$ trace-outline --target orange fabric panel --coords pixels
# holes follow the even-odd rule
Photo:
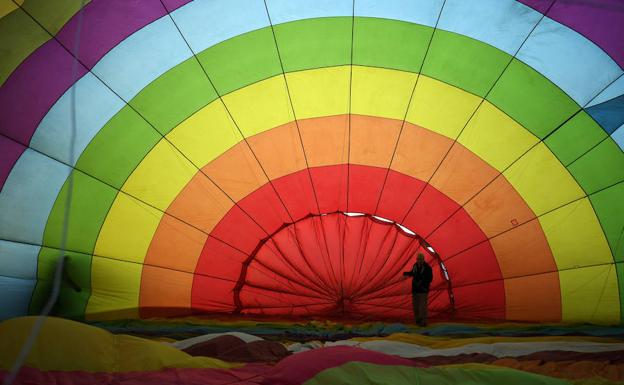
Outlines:
[[[498,234],[526,221],[533,219],[535,215],[521,196],[506,179],[504,176],[500,175],[493,182],[467,203],[464,207],[471,216],[480,226],[486,235],[491,236]]]
[[[357,115],[353,115],[351,121],[350,152],[350,163],[357,164],[377,166],[386,168],[389,167],[396,142],[402,124],[401,120],[386,119]]]
[[[534,220],[490,239],[490,243],[494,249],[504,277],[516,276],[530,274],[553,271],[557,269],[554,259],[546,238],[538,221]],[[530,259],[531,263],[527,263]]]
[[[431,180],[431,184],[439,190],[443,192],[457,203],[462,204],[464,203],[490,181],[500,173],[480,158],[458,143],[456,143],[451,150],[448,155]]]
[[[178,195],[168,208],[167,212],[174,216],[183,220],[201,229],[209,234],[219,221],[228,211],[233,206],[233,202],[213,183],[202,173],[198,172]]]
[[[139,301],[141,314],[141,317],[152,317],[164,314],[171,316],[172,314],[183,315],[190,313],[191,305],[191,291],[193,278],[193,274],[174,270],[145,265],[142,273],[141,288]],[[179,312],[172,313],[171,308],[180,308]]]
[[[171,307],[190,308],[191,289],[193,277],[200,254],[208,236],[204,233],[168,215],[164,215],[155,233],[146,255],[141,278],[141,289],[139,295],[141,317],[157,316],[161,314],[171,315]]]
[[[397,149],[391,168],[397,171],[424,181],[428,181],[433,172],[441,161],[451,144],[450,140],[444,136],[406,122],[398,144]]]
[[[201,169],[232,199],[237,202],[256,189],[269,182],[250,149],[244,141],[237,144],[208,164]]]
[[[348,155],[348,126],[349,124],[348,115],[338,115],[318,118],[304,119],[298,121],[303,143],[308,161],[310,167],[326,166],[347,163]]]
[[[144,263],[146,264],[190,272],[195,271],[196,263],[208,235],[168,215],[164,215],[159,224],[147,252]]]
[[[558,274],[555,270],[555,272],[544,274],[533,275],[505,280],[506,306],[506,318],[510,320],[529,321],[539,321],[543,322],[554,321],[561,321],[561,299]],[[527,258],[522,259],[526,265]]]
[[[255,135],[247,139],[249,144],[269,178],[273,180],[285,175],[293,173],[306,167],[301,141],[297,129],[297,125],[293,122],[271,129],[262,134]]]
[[[534,221],[492,239],[491,243],[504,277],[517,276],[555,270],[553,257],[538,221]],[[500,177],[467,204],[465,208],[487,236],[495,235],[533,217],[532,211],[504,177]],[[498,172],[457,142],[433,179],[433,186],[452,199],[462,203],[497,176]],[[450,139],[406,122],[391,169],[427,181],[452,144]],[[234,205],[205,175],[198,173],[171,204],[167,211],[209,233]],[[202,168],[213,181],[237,202],[268,182],[247,144],[241,142]],[[343,115],[300,120],[299,126],[310,167],[333,164],[343,164],[347,161],[348,116]],[[379,167],[387,167],[400,126],[401,121],[372,117],[352,116],[352,161]],[[298,140],[295,123],[289,123],[249,138],[249,142],[270,175],[291,174],[305,167],[302,151],[294,151],[291,156],[292,163],[281,160],[280,147],[293,148],[292,140]],[[175,252],[176,237],[180,235],[161,223],[148,252],[148,261],[157,261]],[[536,279],[527,284],[533,297],[540,289],[540,303],[560,303],[559,285],[557,276],[542,281]],[[510,313],[520,320],[525,310],[515,310],[530,297],[511,283],[509,287]],[[192,252],[198,256],[201,249],[196,250],[194,245]],[[190,267],[190,261],[176,263]],[[561,308],[553,307],[550,312],[559,312]],[[531,264],[526,263],[527,255],[531,255]],[[143,280],[151,280],[153,276],[143,276]],[[388,185],[400,190],[402,185]],[[552,313],[553,320],[561,315]]]

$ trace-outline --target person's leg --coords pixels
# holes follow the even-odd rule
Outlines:
[[[419,301],[418,294],[416,293],[412,293],[412,303],[414,318],[414,322],[418,324],[420,322],[419,305]]]
[[[426,325],[427,321],[428,311],[428,293],[422,293],[420,294],[419,295],[419,304],[420,323],[422,326]]]

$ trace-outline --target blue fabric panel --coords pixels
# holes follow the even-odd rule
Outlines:
[[[46,223],[51,210],[63,184],[69,175],[71,168],[28,148],[18,160],[10,173],[0,194],[0,239],[36,244],[41,244]]]
[[[128,37],[103,57],[93,69],[94,73],[99,77],[126,101],[129,101],[146,86],[163,73],[192,56],[192,53],[184,41],[179,32],[169,17],[162,17]]]
[[[624,151],[624,125],[622,125],[611,135],[614,140],[623,151]]]
[[[272,24],[279,24],[297,20],[313,18],[326,17],[346,16],[351,17],[353,12],[353,4],[352,0],[301,0],[297,1],[287,0],[268,0],[267,4]]]
[[[0,276],[0,291],[3,295],[0,295],[0,321],[14,317],[23,316],[28,314],[28,309],[31,297],[36,281],[29,279],[13,278]]]
[[[0,240],[0,257],[2,265],[2,269],[0,269],[0,275],[16,278],[29,279],[35,279],[37,275],[37,264],[40,247],[33,245]]]
[[[441,9],[443,2],[442,0],[386,0],[382,1],[374,0],[359,0],[355,2],[355,16],[383,18],[404,21],[433,27],[435,24]]]
[[[173,18],[195,53],[198,53],[214,45],[238,35],[265,27],[269,25],[267,14],[263,1],[257,0],[224,1],[206,0],[196,0],[178,9],[171,14]]]
[[[622,95],[606,102],[591,107],[586,109],[587,113],[591,115],[602,127],[607,133],[611,134],[623,124],[624,124],[624,95]]]
[[[91,73],[88,73],[75,84],[76,116],[76,134],[72,136],[71,112],[72,98],[70,89],[60,98],[48,112],[39,125],[31,141],[31,147],[73,166],[86,147],[98,132],[125,104],[120,98],[111,91]],[[74,154],[70,154],[71,139],[74,138]]]

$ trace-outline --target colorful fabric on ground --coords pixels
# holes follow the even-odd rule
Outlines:
[[[259,362],[268,363],[277,362],[290,354],[284,345],[278,342],[261,340],[259,341],[246,342],[234,336],[229,335],[225,335],[202,342],[197,343],[184,349],[184,352],[193,356],[211,357],[225,361],[234,362]]]
[[[192,357],[175,347],[175,343],[162,342],[124,335],[114,335],[98,328],[51,317],[46,323],[25,368],[20,371],[16,384],[49,383],[73,385],[86,384],[188,384],[203,383],[215,385],[236,384],[275,384],[355,383],[362,384],[397,383],[439,384],[466,383],[492,384],[517,382],[552,384],[574,383],[588,385],[621,383],[624,379],[624,350],[603,349],[608,345],[621,348],[622,339],[569,336],[560,336],[555,338],[519,337],[453,338],[424,336],[408,339],[403,336],[404,344],[430,353],[409,359],[400,357],[391,349],[375,351],[366,343],[398,343],[393,338],[355,341],[359,346],[331,346],[331,342],[310,341],[304,344],[276,340],[270,341],[254,336],[235,333],[201,336],[179,341],[179,349],[197,349],[197,354],[205,353],[222,358],[226,362],[205,357]],[[0,324],[0,381],[11,364],[24,336],[32,328],[33,317],[16,319]],[[490,346],[487,353],[474,353],[475,340],[480,340],[482,346]],[[280,345],[280,352],[294,351],[293,355],[277,357],[271,349]],[[290,349],[297,344],[307,346],[307,350]],[[263,344],[263,349],[255,350],[248,345]],[[255,363],[246,364],[233,361],[249,361],[251,357]],[[535,347],[536,353],[530,353],[529,345]],[[504,349],[500,349],[501,341],[507,341]],[[449,346],[455,346],[454,354],[450,354]],[[236,338],[236,343],[223,341]]]
[[[41,332],[24,365],[47,371],[129,372],[134,371],[160,370],[166,368],[229,368],[241,365],[230,363],[207,357],[193,357],[176,348],[163,343],[127,335],[116,335],[98,328],[59,318],[50,317],[45,320]],[[36,317],[20,317],[0,323],[0,369],[7,370],[11,368],[33,327]]]
[[[0,319],[38,312],[49,293],[53,267],[62,253],[70,258],[57,314],[91,320],[186,315],[197,313],[410,321],[410,283],[400,275],[420,250],[435,270],[429,304],[432,316],[442,318],[621,324],[623,318],[624,202],[624,58],[622,5],[616,0],[424,0],[420,1],[146,0],[91,0],[81,9],[79,0],[0,0],[0,289]]]
[[[484,353],[493,355],[497,357],[514,357],[526,355],[538,352],[551,350],[581,352],[598,352],[619,351],[624,350],[624,343],[608,343],[565,341],[523,342],[501,342],[485,344],[467,344],[453,348],[434,348],[402,342],[392,341],[377,340],[365,342],[359,342],[351,340],[333,342],[331,343],[326,343],[326,346],[352,346],[408,358],[425,357],[435,355],[453,356],[461,354],[472,353]]]
[[[295,341],[319,340],[330,341],[364,337],[384,337],[400,340],[407,338],[417,343],[428,341],[426,337],[439,337],[441,341],[460,338],[456,341],[464,341],[469,338],[488,337],[533,337],[580,336],[613,338],[620,339],[624,338],[624,329],[618,327],[591,325],[531,324],[499,324],[435,323],[425,327],[398,323],[390,324],[378,322],[370,323],[347,323],[324,320],[296,321],[261,320],[239,319],[227,320],[191,318],[137,320],[93,321],[92,325],[106,329],[114,333],[124,333],[183,339],[193,336],[208,336],[223,333],[245,333],[237,336],[247,339],[249,334],[271,338],[273,336],[289,339]]]

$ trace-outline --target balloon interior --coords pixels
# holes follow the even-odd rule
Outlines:
[[[619,384],[624,380],[624,4],[619,0],[27,0],[0,0],[0,379],[5,384],[414,384]],[[426,322],[418,320],[415,292],[419,253],[431,269]]]

